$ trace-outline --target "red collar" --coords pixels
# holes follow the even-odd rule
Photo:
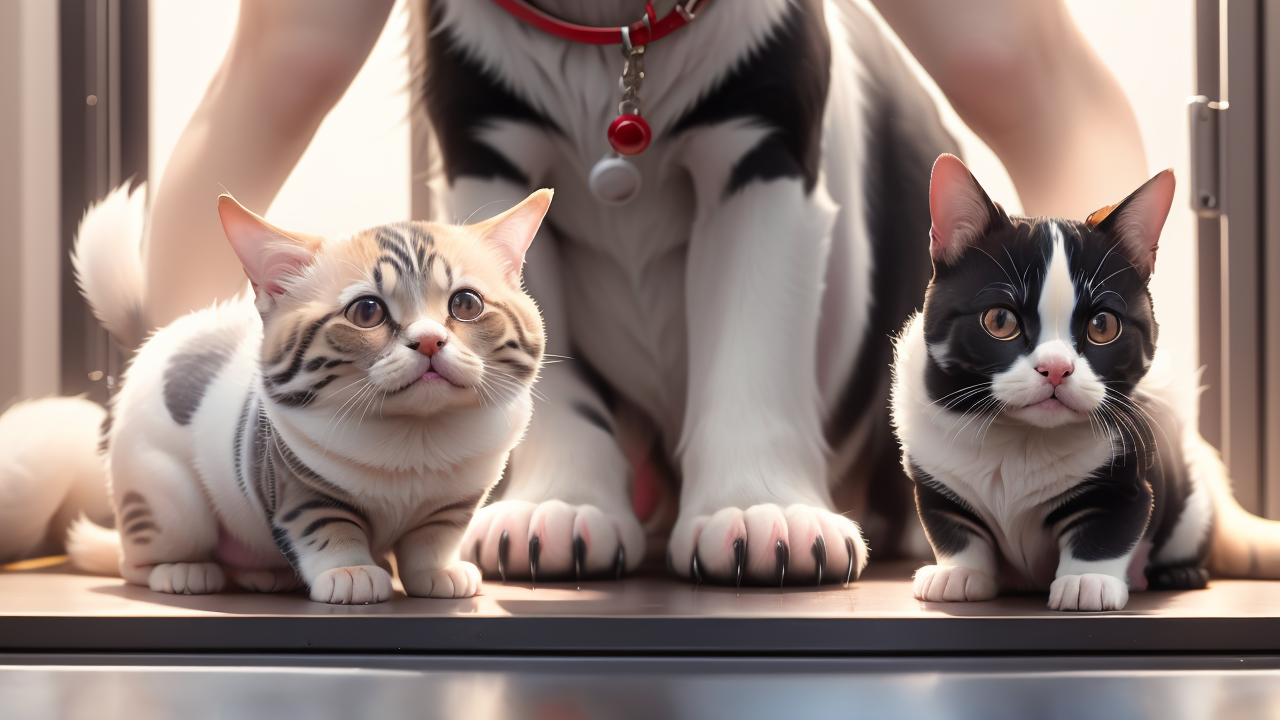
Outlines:
[[[525,0],[492,0],[499,6],[518,19],[542,31],[573,42],[596,45],[628,44],[642,46],[664,37],[693,21],[696,15],[711,0],[685,0],[659,20],[651,3],[646,3],[646,16],[629,26],[605,28],[578,25],[558,19],[531,5]]]

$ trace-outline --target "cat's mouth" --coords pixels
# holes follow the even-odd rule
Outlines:
[[[395,390],[392,394],[396,394],[417,386],[450,386],[465,389],[464,385],[455,380],[447,369],[436,365],[432,361],[423,372]]]
[[[1046,398],[1036,402],[1024,406],[1025,409],[1031,409],[1049,413],[1062,411],[1066,411],[1077,414],[1084,414],[1060,397],[1055,392]]]
[[[462,388],[463,386],[448,377],[436,369],[430,368],[420,376],[414,383],[423,382],[423,383],[440,382],[447,383],[456,387]]]
[[[1071,410],[1068,406],[1055,396],[1051,396],[1027,407],[1044,411],[1055,411],[1061,409]]]

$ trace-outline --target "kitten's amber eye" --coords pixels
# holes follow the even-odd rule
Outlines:
[[[465,322],[473,321],[481,314],[484,308],[483,300],[474,290],[460,290],[453,295],[450,300],[450,314],[454,319]]]
[[[1020,332],[1017,318],[1013,312],[1004,308],[993,308],[985,311],[981,316],[981,321],[986,332],[994,338],[1000,340],[1010,340],[1016,338]]]
[[[1098,345],[1103,345],[1111,343],[1119,336],[1121,329],[1121,322],[1112,313],[1104,311],[1097,314],[1089,321],[1088,330],[1088,338],[1091,343]]]
[[[381,325],[386,319],[388,314],[385,306],[380,299],[372,297],[362,297],[350,302],[343,316],[355,326],[368,329]]]

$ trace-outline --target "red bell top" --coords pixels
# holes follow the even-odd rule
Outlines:
[[[608,128],[608,138],[611,146],[619,153],[625,155],[635,155],[645,150],[650,143],[652,135],[650,127],[643,117],[635,114],[623,114],[615,119]]]

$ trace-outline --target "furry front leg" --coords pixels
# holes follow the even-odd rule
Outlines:
[[[481,574],[473,563],[459,560],[458,545],[467,521],[460,522],[444,521],[429,522],[406,535],[396,545],[396,556],[400,578],[407,594],[419,597],[460,598],[471,597],[477,594],[481,585]]]
[[[615,418],[594,371],[579,359],[563,359],[542,368],[534,414],[524,440],[514,449],[497,501],[480,509],[463,542],[463,553],[492,578],[537,580],[580,576],[617,577],[639,566],[644,557],[645,534],[631,506],[629,465],[617,441]],[[550,227],[544,223],[526,256],[525,283],[543,312],[549,355],[567,358],[574,353],[563,293],[558,241]],[[525,191],[507,181],[463,178],[455,184],[455,211],[459,217],[479,218],[502,211],[511,198],[523,197]]]
[[[1055,579],[1050,588],[1049,609],[1068,611],[1101,611],[1122,609],[1127,604],[1129,568],[1146,528],[1152,508],[1152,491],[1142,475],[1144,467],[1132,457],[1127,462],[1108,468],[1108,476],[1091,481],[1072,491],[1069,499],[1059,505],[1046,517],[1046,523],[1058,533],[1060,557]]]
[[[719,184],[715,177],[703,177],[697,182],[699,209],[688,254],[686,293],[689,341],[689,388],[680,446],[683,476],[680,513],[671,541],[671,561],[676,573],[695,579],[759,583],[843,581],[857,576],[867,556],[858,526],[832,511],[816,364],[818,320],[824,272],[836,210],[821,183],[807,191],[800,178],[755,180],[740,188]]]
[[[538,387],[546,399],[535,402],[535,413],[525,440],[514,450],[500,501],[480,509],[462,545],[491,576],[512,578],[618,577],[642,562],[645,544],[643,530],[630,504],[628,465],[616,440],[614,419],[606,404],[584,378],[580,363],[570,360],[547,367]]]
[[[982,601],[996,597],[998,590],[996,579],[996,557],[990,531],[979,515],[917,467],[913,467],[911,474],[916,483],[916,499],[920,518],[937,560],[937,564],[920,568],[914,576],[913,592],[917,600],[933,602]]]
[[[333,604],[366,604],[386,601],[392,596],[391,574],[377,564],[370,551],[368,537],[369,522],[358,509],[344,501],[291,485],[278,488],[282,496],[278,510],[271,519],[272,531],[277,545],[309,587],[311,600]]]

